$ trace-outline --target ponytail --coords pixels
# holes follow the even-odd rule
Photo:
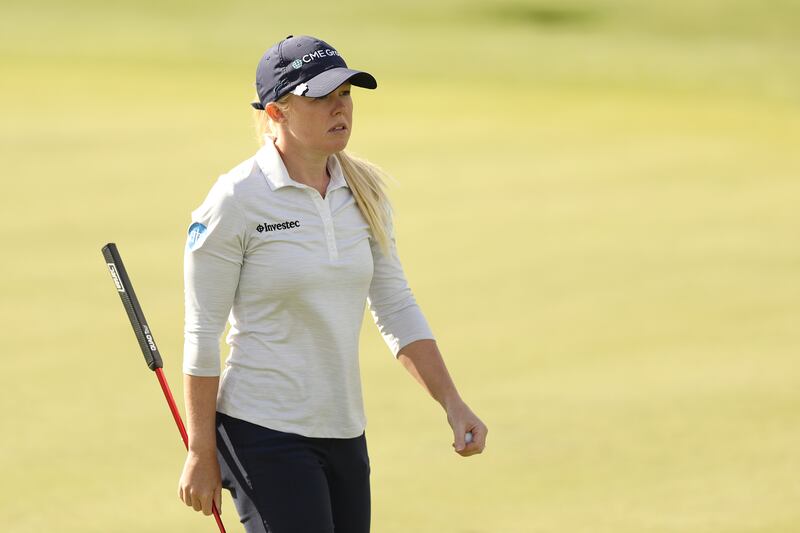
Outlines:
[[[384,179],[385,173],[380,168],[365,160],[352,155],[345,151],[341,151],[336,154],[344,175],[362,215],[367,222],[374,238],[378,243],[383,252],[388,255],[390,248],[390,237],[388,229],[391,223],[391,212]]]

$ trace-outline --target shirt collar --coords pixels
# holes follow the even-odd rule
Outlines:
[[[294,180],[290,177],[283,161],[272,139],[265,135],[265,142],[261,149],[255,154],[255,159],[263,174],[269,186],[273,191],[284,187],[290,186],[298,188],[311,188]],[[338,160],[335,156],[331,155],[327,161],[327,169],[330,175],[330,180],[327,188],[327,192],[344,187],[348,187]]]

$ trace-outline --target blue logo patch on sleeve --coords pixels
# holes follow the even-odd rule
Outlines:
[[[187,249],[192,250],[199,246],[203,242],[207,228],[204,224],[200,223],[193,223],[189,228],[188,232]]]

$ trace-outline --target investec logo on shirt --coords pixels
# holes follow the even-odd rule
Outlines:
[[[256,229],[259,233],[265,232],[276,231],[294,228],[300,227],[300,222],[296,220],[294,221],[287,221],[275,224],[264,223],[257,226]]]

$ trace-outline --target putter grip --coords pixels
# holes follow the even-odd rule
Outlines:
[[[116,246],[114,243],[109,243],[102,247],[102,252],[107,264],[111,276],[127,314],[148,367],[153,371],[163,366],[162,360],[151,331],[146,322],[144,315]]]

